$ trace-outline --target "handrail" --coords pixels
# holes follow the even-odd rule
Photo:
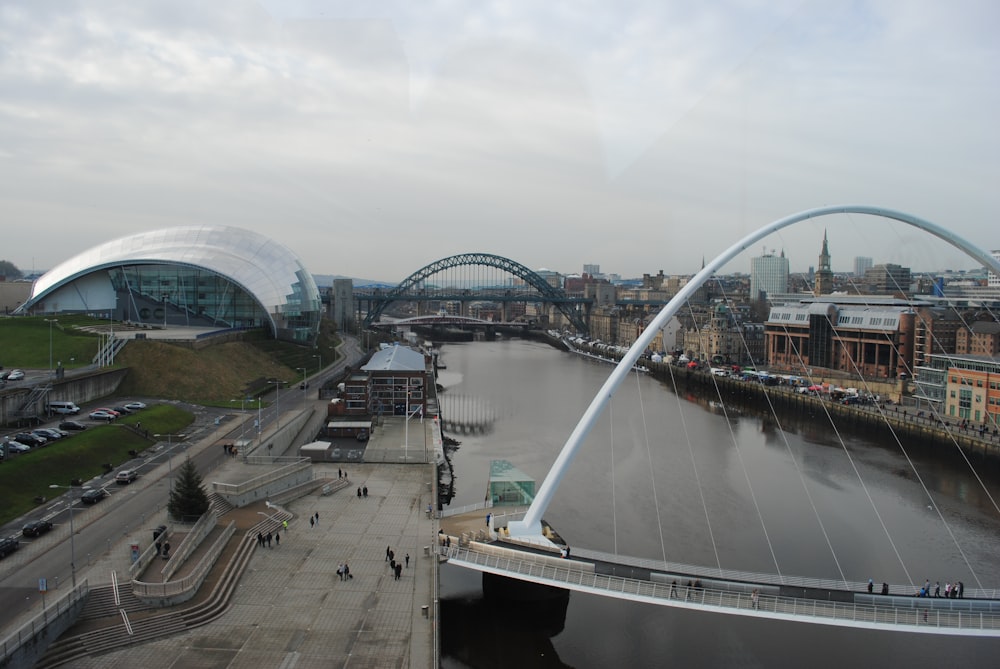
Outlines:
[[[297,471],[311,467],[311,460],[307,458],[296,458],[294,462],[237,484],[233,484],[217,482],[212,483],[213,491],[225,495],[233,496],[245,493],[282,478]]]
[[[17,651],[24,643],[28,642],[37,634],[50,625],[52,621],[65,614],[70,608],[89,595],[89,581],[85,579],[77,586],[47,606],[43,610],[5,637],[0,645],[0,666],[13,666],[8,664],[13,653]]]
[[[961,611],[931,608],[916,597],[917,606],[899,607],[890,604],[897,598],[886,598],[890,605],[839,602],[758,593],[756,598],[747,592],[660,583],[547,565],[533,560],[485,554],[464,548],[452,546],[438,548],[449,560],[471,568],[501,574],[525,576],[524,580],[584,591],[613,592],[615,597],[686,608],[711,608],[723,613],[795,620],[807,619],[823,624],[961,635],[1000,636],[1000,614],[983,611]]]
[[[136,580],[132,580],[133,592],[137,597],[171,597],[182,594],[198,587],[222,552],[235,531],[235,521],[231,521],[205,554],[191,573],[178,580],[159,583],[144,582]]]

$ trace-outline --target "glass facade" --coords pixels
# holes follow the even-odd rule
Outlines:
[[[278,338],[310,344],[318,333],[321,310],[320,294],[312,277],[295,254],[273,240],[247,230],[220,226],[186,226],[137,234],[108,242],[82,253],[51,270],[36,281],[30,299],[21,307],[22,312],[39,313],[78,312],[112,314],[118,320],[162,326],[191,325],[236,328],[266,327]]]

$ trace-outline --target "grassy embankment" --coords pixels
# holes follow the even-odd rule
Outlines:
[[[115,360],[115,367],[129,367],[129,372],[116,394],[121,397],[141,398],[151,403],[158,399],[172,399],[207,405],[233,407],[232,400],[243,397],[248,385],[258,378],[276,378],[295,385],[302,379],[301,367],[311,374],[318,370],[321,354],[323,365],[335,363],[338,340],[330,322],[324,322],[316,349],[272,340],[260,333],[247,333],[242,341],[212,345],[196,351],[186,346],[149,340],[130,341]],[[100,426],[27,454],[11,458],[0,467],[0,524],[17,517],[37,506],[36,497],[53,497],[49,484],[68,485],[74,479],[87,480],[104,471],[103,462],[118,466],[129,458],[129,450],[140,452],[154,443],[121,426],[141,421],[150,434],[177,433],[193,420],[189,413],[166,404],[120,419],[118,425]],[[40,317],[0,319],[0,362],[8,368],[48,369],[50,324]],[[51,326],[53,359],[69,369],[90,365],[99,345],[98,335],[75,329],[80,325],[104,324],[108,322],[80,316],[62,316]],[[113,398],[107,398],[107,404],[119,403]]]

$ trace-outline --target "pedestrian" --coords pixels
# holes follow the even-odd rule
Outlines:
[[[368,489],[366,485],[363,488],[363,497],[366,498],[368,497]]]
[[[873,579],[870,578],[868,581],[867,588],[868,593],[871,594],[873,591]]]
[[[314,515],[316,524],[318,525],[319,519],[319,514],[317,511]]]
[[[343,569],[344,579],[346,580],[351,579],[354,577],[353,576],[350,572],[348,563],[345,562],[344,565]]]
[[[387,546],[385,554],[385,561],[388,562],[390,558],[392,552],[390,546]]]
[[[397,564],[395,568],[395,580],[399,580],[400,579],[403,567],[401,564]]]
[[[362,496],[362,492],[361,487],[358,487],[357,492],[357,497],[360,499]]]
[[[887,596],[889,595],[889,587],[887,583],[883,581],[882,586],[881,594]]]
[[[674,579],[671,584],[669,595],[671,599],[676,597],[676,591],[677,583],[676,579]]]
[[[343,477],[345,480],[348,479],[348,475],[346,470],[344,470],[343,473]]]
[[[338,470],[338,480],[342,478],[342,471],[339,467]]]
[[[312,515],[310,518],[310,522],[311,528],[314,527],[315,523],[315,519]]]
[[[288,530],[288,524],[287,520],[283,520],[282,522],[282,526],[285,531],[287,532]]]
[[[752,592],[751,599],[753,609],[759,609],[759,592],[757,588],[754,588]]]
[[[492,516],[491,512],[486,515],[486,521],[485,519],[486,525],[488,528],[490,525],[490,521]]]
[[[222,449],[223,447],[224,454],[228,454],[228,445],[226,444],[222,444]]]
[[[958,598],[964,598],[964,582],[960,581],[958,583]]]
[[[276,532],[275,533],[275,540],[276,546],[280,546],[280,533]]]
[[[406,553],[404,559],[406,568],[408,568],[409,564],[410,557],[408,553]]]
[[[340,581],[343,581],[343,564],[341,563],[342,564],[338,564],[337,572],[336,572]]]
[[[258,532],[257,538],[258,542],[258,545],[262,547],[264,544],[264,537],[262,533],[263,532]]]
[[[272,534],[273,533],[269,532],[266,536],[266,541],[267,545],[270,549],[271,546],[272,538]]]
[[[390,565],[390,569],[391,571],[395,571],[396,565],[394,558],[392,558],[389,563]]]
[[[941,583],[937,582],[935,584],[934,595],[935,599],[940,597],[940,584]]]

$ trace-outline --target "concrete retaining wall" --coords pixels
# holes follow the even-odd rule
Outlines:
[[[50,401],[73,401],[78,405],[111,395],[115,393],[128,372],[127,368],[103,370],[80,374],[74,374],[72,378],[57,380],[52,383],[47,398],[40,398],[35,409],[38,415],[45,416],[45,404]],[[31,386],[11,388],[0,389],[0,423],[5,425],[15,420],[17,412],[30,393]]]

